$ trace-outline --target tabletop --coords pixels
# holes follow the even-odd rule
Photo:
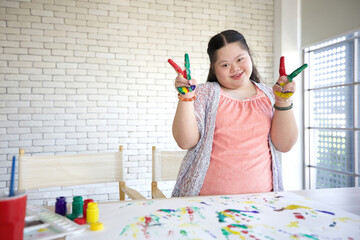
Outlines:
[[[318,189],[302,190],[292,191],[292,192],[311,199],[325,204],[330,205],[349,212],[360,216],[360,187],[351,187],[347,188],[336,188]]]
[[[288,192],[276,192],[253,194],[214,196],[203,196],[195,197],[114,202],[98,204],[100,214],[99,221],[103,223],[104,229],[100,231],[90,231],[88,225],[86,230],[79,234],[69,236],[65,239],[73,240],[84,239],[88,240],[97,239],[360,239],[360,219],[359,212],[360,188],[351,188],[347,189],[330,189],[307,190]]]

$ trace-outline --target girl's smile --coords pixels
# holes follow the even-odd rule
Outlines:
[[[237,74],[231,77],[232,78],[235,80],[240,80],[243,73],[238,73],[240,74]]]

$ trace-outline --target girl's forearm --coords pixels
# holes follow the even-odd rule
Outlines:
[[[194,106],[194,102],[187,102],[179,101],[178,104],[173,123],[172,130],[174,138],[180,148],[187,149],[191,148],[195,146],[199,140],[200,136],[197,122],[195,116]]]
[[[271,134],[271,138],[274,145],[277,150],[281,152],[286,152],[290,151],[295,144],[297,140],[298,136],[298,131],[296,123],[294,114],[292,109],[284,111],[275,110],[274,116],[272,121]]]

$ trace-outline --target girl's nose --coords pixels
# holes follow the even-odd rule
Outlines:
[[[231,72],[236,72],[239,68],[238,64],[235,63],[231,65]]]

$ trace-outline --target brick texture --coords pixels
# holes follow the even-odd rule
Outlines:
[[[0,190],[8,190],[12,155],[18,156],[19,148],[24,148],[27,154],[35,155],[111,151],[116,151],[119,145],[124,145],[126,176],[128,184],[150,198],[151,168],[151,147],[155,144],[158,148],[178,149],[172,137],[171,126],[177,102],[176,92],[173,85],[176,74],[167,62],[168,57],[182,65],[184,52],[190,55],[192,76],[202,83],[206,80],[209,63],[206,51],[207,43],[211,36],[225,29],[236,29],[244,34],[254,54],[254,59],[265,82],[272,83],[273,33],[273,0],[227,0],[223,1],[203,0],[161,1],[157,0],[131,1],[87,0],[48,0],[2,0],[0,7]],[[70,199],[75,195],[104,201],[118,199],[117,185],[107,184],[31,190],[29,194],[29,202],[35,204],[54,204],[56,197],[62,195]],[[170,194],[174,182],[161,184],[166,194]]]

